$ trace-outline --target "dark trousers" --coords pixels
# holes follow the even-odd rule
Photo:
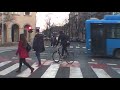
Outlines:
[[[63,57],[65,51],[67,54],[68,55],[69,54],[67,50],[67,46],[66,45],[62,45],[62,55]]]
[[[56,45],[56,41],[52,41],[54,42],[51,42],[51,46],[55,47],[54,46]]]
[[[19,69],[17,70],[21,70],[22,64],[23,63],[28,67],[31,69],[33,68],[26,62],[25,58],[20,58],[19,63]]]
[[[41,64],[40,52],[36,51],[35,53],[38,60],[39,64]]]

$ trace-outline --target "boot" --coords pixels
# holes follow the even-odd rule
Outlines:
[[[35,68],[31,68],[31,73],[33,73],[34,69]]]

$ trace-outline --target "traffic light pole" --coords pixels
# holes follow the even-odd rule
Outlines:
[[[4,44],[4,12],[2,12],[2,32],[1,30],[2,34],[0,35],[2,35],[1,40],[2,40],[2,44]]]

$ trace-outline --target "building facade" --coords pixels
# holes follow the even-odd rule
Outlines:
[[[81,40],[85,40],[85,22],[87,19],[94,18],[103,19],[104,15],[109,15],[113,13],[111,12],[70,12],[69,17],[69,29],[70,37],[73,38],[79,38]]]
[[[2,37],[2,23],[4,23],[3,33],[4,35],[4,40],[3,38],[4,43],[14,42],[18,42],[19,40],[19,36],[21,33],[25,33],[27,39],[30,43],[33,39],[35,34],[36,22],[36,12],[5,12],[2,14],[0,14],[0,45],[2,40],[2,39],[1,35]],[[28,27],[32,27],[33,31],[32,33],[28,33]],[[12,20],[4,21],[7,19],[11,19]],[[3,20],[2,18],[3,16]]]

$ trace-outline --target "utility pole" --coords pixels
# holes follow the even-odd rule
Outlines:
[[[1,30],[2,34],[2,38],[1,36],[2,44],[4,44],[4,12],[2,12],[2,32]]]

